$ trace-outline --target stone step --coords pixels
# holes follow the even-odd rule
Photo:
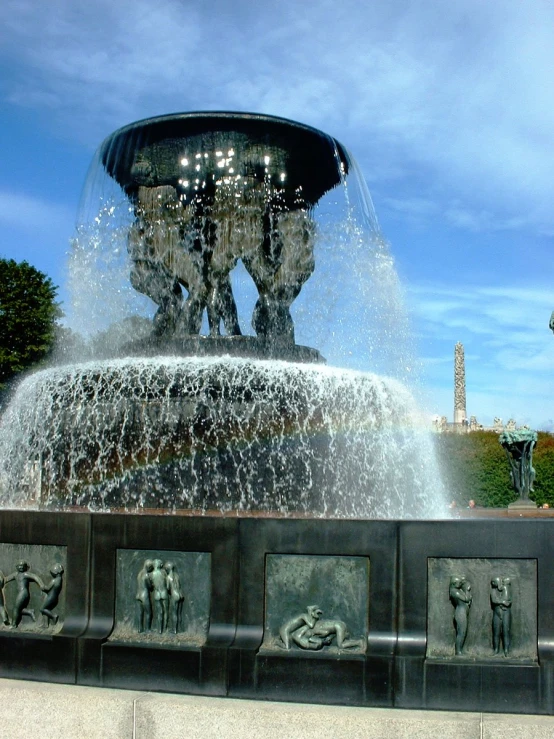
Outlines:
[[[180,739],[232,739],[245,736],[276,739],[417,739],[427,737],[451,739],[551,739],[554,734],[554,718],[545,716],[464,712],[424,711],[283,703],[130,691],[0,679],[0,700],[2,707],[2,739],[27,739],[31,736],[39,736],[43,739]]]

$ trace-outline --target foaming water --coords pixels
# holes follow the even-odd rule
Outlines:
[[[421,426],[415,401],[407,388],[394,379],[330,367],[245,359],[157,357],[94,362],[42,370],[23,379],[0,422],[0,483],[4,505],[60,508],[80,504],[94,509],[157,507],[168,509],[259,511],[357,518],[431,518],[443,515],[438,487],[438,475],[428,433]]]

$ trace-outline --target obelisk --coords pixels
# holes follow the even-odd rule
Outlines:
[[[467,419],[466,410],[466,396],[465,369],[464,348],[462,343],[458,342],[455,346],[454,377],[454,424],[461,424]]]

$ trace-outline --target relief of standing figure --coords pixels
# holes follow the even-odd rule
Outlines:
[[[150,630],[152,623],[152,607],[150,597],[150,593],[153,588],[150,575],[154,567],[153,561],[149,559],[144,561],[143,567],[137,577],[136,609],[137,613],[137,627],[139,633]]]
[[[168,616],[168,603],[169,597],[167,572],[163,568],[163,561],[160,559],[155,559],[153,563],[153,569],[149,575],[153,590],[155,607],[158,619],[158,629],[160,634],[164,632],[167,628]]]
[[[454,621],[456,629],[455,648],[455,654],[460,656],[463,652],[463,648],[467,635],[469,610],[472,602],[471,586],[464,576],[452,576],[450,579],[449,596],[453,606],[455,607],[454,617]]]
[[[13,612],[12,625],[16,629],[24,615],[28,616],[34,621],[36,621],[34,610],[27,607],[30,600],[30,584],[33,582],[38,585],[41,590],[44,590],[44,586],[40,578],[29,571],[29,564],[23,560],[16,565],[16,571],[7,576],[5,580],[6,585],[11,581],[15,581],[17,586],[17,594]]]
[[[50,624],[51,619],[56,626],[59,616],[53,613],[53,609],[57,607],[63,583],[63,579],[64,567],[59,563],[55,563],[50,570],[52,578],[51,582],[43,587],[42,589],[46,596],[41,608],[41,612],[45,617],[45,624],[47,628]]]
[[[4,574],[0,569],[0,619],[4,625],[8,626],[10,622],[5,603],[4,593],[3,588],[4,590],[5,578]]]
[[[511,641],[511,608],[512,604],[511,581],[509,577],[504,578],[496,577],[491,580],[491,589],[490,594],[491,606],[493,610],[493,619],[492,623],[493,635],[493,646],[494,654],[498,654],[500,650],[500,644],[502,640],[504,655],[508,657]]]
[[[167,585],[170,597],[170,603],[172,627],[172,633],[176,634],[179,630],[184,598],[180,586],[180,581],[173,562],[167,562],[164,566],[167,576]]]

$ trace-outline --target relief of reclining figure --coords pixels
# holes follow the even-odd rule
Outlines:
[[[343,621],[335,619],[321,619],[322,611],[317,605],[307,606],[307,612],[297,615],[284,624],[278,632],[285,649],[289,650],[292,646],[291,640],[302,649],[318,651],[332,644],[335,639],[338,649],[346,649],[359,648],[363,646],[363,640],[356,640],[350,639],[346,625]]]

